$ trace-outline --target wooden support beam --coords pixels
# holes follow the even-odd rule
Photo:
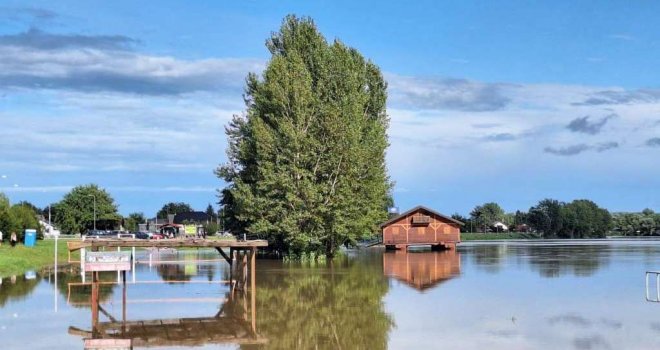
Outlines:
[[[117,322],[117,320],[109,313],[99,304],[98,308],[99,312],[103,314],[112,322]]]
[[[232,259],[225,253],[221,247],[216,247],[216,249],[229,264],[231,268],[232,265]]]

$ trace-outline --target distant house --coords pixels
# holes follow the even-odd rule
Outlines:
[[[499,221],[498,221],[494,223],[493,223],[491,227],[492,227],[493,231],[498,232],[507,232],[509,229],[509,227],[505,224]]]
[[[59,236],[61,232],[57,229],[51,224],[50,224],[42,218],[39,218],[39,223],[42,227],[44,234],[45,237],[52,237]]]
[[[434,248],[455,248],[456,244],[460,242],[460,227],[463,223],[450,217],[423,206],[417,206],[381,224],[383,244],[389,249],[407,249],[408,246],[421,245],[430,245]]]
[[[152,218],[147,220],[147,223],[144,223],[138,224],[138,231],[143,232],[149,232],[156,233],[160,232],[161,225],[162,226],[170,223],[171,222],[167,219]]]
[[[520,224],[515,227],[516,232],[529,232],[531,231],[529,226],[526,224]]]
[[[209,215],[204,212],[196,211],[190,212],[179,213],[175,215],[173,219],[173,223],[179,225],[184,225],[185,235],[190,236],[196,236],[201,237],[207,234],[205,226],[209,224],[212,219]],[[184,233],[180,231],[179,233]]]
[[[146,231],[156,233],[161,233],[169,237],[190,236],[206,236],[205,226],[212,220],[205,212],[196,212],[187,212],[175,214],[169,214],[167,219],[154,218],[147,220],[147,224],[139,224],[139,231]]]

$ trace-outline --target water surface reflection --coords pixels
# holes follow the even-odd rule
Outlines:
[[[385,276],[392,277],[409,285],[417,290],[424,291],[435,287],[439,284],[460,274],[460,254],[454,250],[447,250],[439,252],[433,251],[412,251],[398,250],[393,252],[387,251],[383,253],[383,267]]]
[[[646,302],[644,277],[647,270],[660,270],[660,241],[604,241],[561,242],[461,244],[456,251],[434,252],[387,252],[377,249],[355,251],[333,262],[286,262],[275,260],[257,260],[255,301],[248,295],[232,295],[227,280],[232,280],[226,262],[214,261],[218,254],[213,251],[172,254],[173,263],[150,266],[138,264],[135,284],[128,284],[126,322],[122,314],[122,289],[113,273],[102,275],[99,294],[99,320],[92,320],[91,288],[82,282],[78,271],[60,272],[56,286],[51,272],[42,272],[26,277],[4,278],[0,287],[0,331],[5,349],[81,349],[81,339],[122,337],[134,339],[134,348],[178,349],[194,346],[204,349],[408,349],[412,348],[505,349],[660,349],[660,303]],[[53,312],[53,296],[60,304],[59,312]],[[195,263],[190,256],[207,261]],[[155,299],[172,302],[149,302]]]

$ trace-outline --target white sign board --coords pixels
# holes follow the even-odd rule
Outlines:
[[[124,271],[131,270],[131,253],[127,252],[87,252],[85,255],[85,271]]]

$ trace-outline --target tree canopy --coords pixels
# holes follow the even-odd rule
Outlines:
[[[504,211],[498,204],[493,202],[489,202],[475,207],[470,214],[472,220],[484,228],[488,227],[492,225],[498,221],[502,221],[505,215]]]
[[[652,210],[647,208],[641,212],[635,213],[613,213],[613,225],[614,231],[621,234],[630,236],[635,235],[651,235],[660,234],[660,213],[656,213]]]
[[[94,227],[94,213],[96,210],[96,223],[97,229],[111,229],[117,226],[121,218],[117,211],[117,206],[110,194],[96,185],[91,184],[74,187],[70,192],[65,195],[61,201],[54,205],[54,220],[58,225],[63,233],[68,234],[79,234],[91,229]]]
[[[340,245],[354,244],[356,240],[375,234],[379,223],[386,220],[388,193],[391,187],[385,164],[385,151],[388,144],[386,132],[389,122],[386,112],[386,84],[378,67],[366,59],[356,50],[336,40],[329,45],[311,19],[287,16],[279,30],[268,39],[266,45],[272,56],[261,77],[251,73],[247,76],[245,99],[247,109],[244,115],[234,117],[226,129],[228,140],[228,161],[215,172],[228,184],[221,192],[224,226],[235,233],[259,234],[270,241],[271,246],[282,252],[296,254],[312,252],[333,256]]]
[[[575,200],[569,203],[565,203],[550,199],[544,199],[535,206],[530,208],[528,216],[529,224],[536,230],[543,233],[543,238],[602,238],[609,232],[612,220],[610,213],[593,202],[585,199]]]
[[[126,230],[131,231],[138,231],[139,226],[138,225],[146,222],[146,218],[144,214],[141,212],[136,212],[128,215],[128,217],[124,218],[124,222],[123,225]]]
[[[166,204],[159,210],[157,214],[157,218],[162,219],[166,219],[168,214],[174,214],[190,212],[194,211],[192,207],[188,204],[183,202],[171,202]]]
[[[7,197],[2,193],[0,193],[0,231],[3,232],[3,239],[9,239],[10,235],[12,232],[16,233],[19,241],[23,240],[24,231],[27,229],[33,229],[37,230],[37,234],[41,239],[43,231],[37,217],[38,213],[35,209],[35,207],[27,202],[22,202],[12,205]]]

